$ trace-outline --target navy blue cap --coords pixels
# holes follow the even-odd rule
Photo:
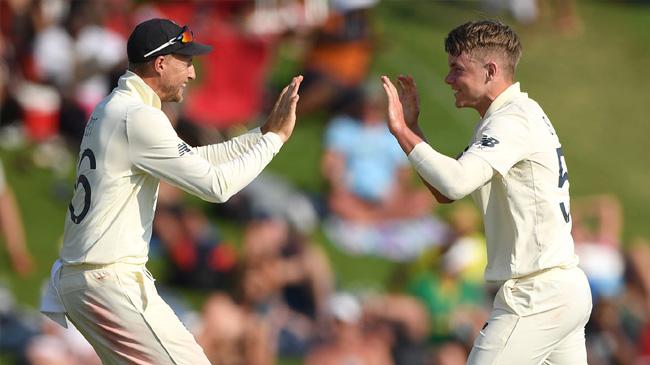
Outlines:
[[[176,38],[187,28],[182,27],[170,20],[166,19],[150,19],[139,24],[135,27],[127,42],[127,53],[129,62],[144,62],[152,59],[158,56],[172,53],[186,55],[198,55],[207,53],[212,50],[212,46],[202,44],[192,41],[185,43],[178,41],[168,45],[155,52],[150,53],[158,48]]]

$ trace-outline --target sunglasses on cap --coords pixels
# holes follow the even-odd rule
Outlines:
[[[145,58],[167,47],[179,42],[183,44],[189,43],[193,41],[193,33],[186,24],[182,29],[180,34],[161,45],[155,49],[149,52],[143,56]]]

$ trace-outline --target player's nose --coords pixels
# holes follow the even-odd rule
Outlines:
[[[196,75],[194,65],[190,65],[189,68],[188,73],[188,77],[190,80],[194,80],[196,77]]]
[[[454,80],[454,79],[451,73],[448,73],[445,78],[445,83],[449,84],[449,85],[453,84]]]

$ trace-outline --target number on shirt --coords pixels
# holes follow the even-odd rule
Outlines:
[[[71,219],[75,224],[79,224],[83,220],[87,214],[89,210],[91,202],[91,195],[92,193],[90,183],[88,179],[84,174],[80,174],[76,182],[75,187],[75,192],[81,183],[84,190],[84,204],[81,211],[77,216],[71,201],[69,208]],[[85,158],[88,158],[91,170],[96,169],[96,160],[93,151],[89,149],[85,149],[82,154],[79,161],[79,168],[83,162]]]
[[[562,188],[567,181],[568,181],[569,177],[564,158],[563,152],[561,147],[556,149],[558,157],[559,173],[558,188]],[[563,216],[566,223],[568,223],[570,219],[570,213],[566,207],[565,202],[560,202],[559,205]]]

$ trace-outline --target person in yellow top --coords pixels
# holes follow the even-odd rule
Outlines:
[[[191,147],[179,138],[166,115],[161,110],[161,102],[182,102],[184,89],[196,77],[192,56],[208,53],[212,47],[195,42],[189,26],[182,27],[167,19],[152,19],[138,24],[128,39],[127,48],[129,67],[112,93],[97,105],[88,121],[80,148],[75,189],[66,217],[63,244],[59,258],[53,266],[50,285],[42,301],[41,311],[65,327],[67,317],[92,345],[105,364],[209,364],[205,354],[171,309],[156,292],[153,279],[146,267],[159,181],[163,180],[209,202],[223,202],[243,188],[260,173],[291,135],[296,121],[295,113],[301,76],[295,77],[280,95],[266,122],[259,128],[226,142],[202,147]]]
[[[485,280],[500,285],[490,317],[476,339],[468,360],[468,364],[587,364],[584,327],[589,318],[592,306],[589,286],[584,273],[577,267],[578,259],[574,252],[569,204],[569,183],[566,163],[558,137],[549,119],[539,105],[520,90],[520,84],[515,81],[515,69],[521,55],[521,46],[518,36],[510,27],[498,21],[482,20],[463,24],[452,30],[445,40],[449,71],[445,81],[454,90],[455,106],[474,108],[481,117],[465,151],[456,159],[440,154],[427,143],[418,125],[419,103],[416,87],[412,77],[399,77],[399,91],[387,76],[382,78],[389,102],[389,128],[415,168],[439,202],[448,203],[471,194],[483,214],[488,261],[485,273]]]

